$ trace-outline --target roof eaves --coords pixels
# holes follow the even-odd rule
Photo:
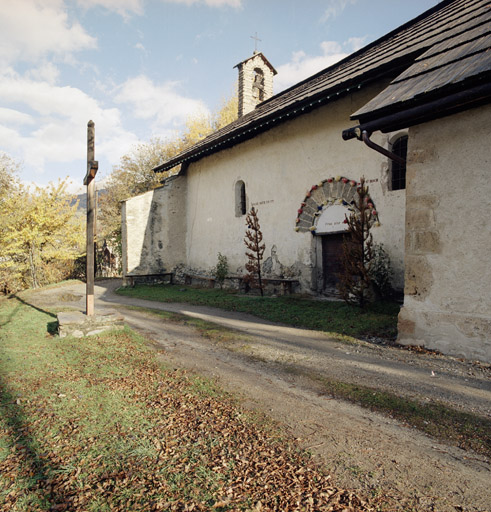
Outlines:
[[[402,104],[394,105],[391,111],[379,112],[369,119],[364,120],[357,126],[344,130],[341,135],[345,141],[354,138],[359,138],[364,130],[370,134],[376,131],[387,133],[427,122],[491,103],[491,82],[487,79],[483,76],[481,82],[468,83],[466,87],[462,87],[457,91],[441,96],[442,91]]]
[[[226,149],[234,146],[252,138],[259,134],[269,130],[276,126],[313,110],[332,101],[336,101],[346,94],[356,89],[360,89],[364,84],[360,84],[347,88],[341,91],[334,91],[330,94],[324,95],[319,95],[319,97],[310,97],[303,101],[291,105],[287,105],[283,110],[275,111],[270,115],[251,120],[246,125],[241,124],[235,129],[231,131],[224,128],[224,133],[216,139],[217,132],[211,135],[211,140],[207,143],[206,138],[174,158],[154,168],[153,172],[162,172],[173,168],[180,164],[189,163],[200,159],[222,149]]]

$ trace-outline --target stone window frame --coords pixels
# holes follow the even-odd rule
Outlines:
[[[389,160],[389,173],[388,180],[389,190],[392,191],[405,190],[406,186],[406,166],[392,160]],[[395,154],[407,160],[408,136],[408,132],[399,132],[392,137],[389,143],[389,150]]]
[[[235,216],[238,217],[244,216],[247,212],[247,205],[246,186],[244,180],[237,180],[235,184]]]

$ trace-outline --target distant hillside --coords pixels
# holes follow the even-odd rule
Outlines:
[[[73,201],[72,199],[71,205],[74,205],[78,200],[78,206],[77,210],[79,211],[83,211],[85,212],[87,208],[87,195],[86,193],[87,192],[75,195]],[[107,193],[107,189],[100,189],[102,190],[97,190],[97,195],[98,199],[103,195]]]

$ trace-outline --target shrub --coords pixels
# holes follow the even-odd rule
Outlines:
[[[213,268],[211,272],[214,277],[216,281],[222,289],[224,281],[228,274],[229,270],[227,257],[223,255],[219,252],[218,257],[217,265]]]
[[[393,292],[391,284],[391,280],[393,275],[390,259],[382,244],[374,244],[373,249],[373,257],[370,268],[369,274],[375,293],[381,298],[389,298],[392,296]]]

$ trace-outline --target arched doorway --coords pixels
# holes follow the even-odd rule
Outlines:
[[[354,180],[340,176],[326,179],[315,185],[308,191],[298,210],[295,231],[300,232],[310,231],[314,237],[313,264],[316,277],[312,283],[312,287],[315,291],[328,295],[337,294],[338,275],[341,270],[343,254],[343,241],[348,235],[345,217],[357,212],[358,190],[359,184]],[[370,198],[368,205],[373,211],[371,221],[378,224],[378,215],[373,202]]]

